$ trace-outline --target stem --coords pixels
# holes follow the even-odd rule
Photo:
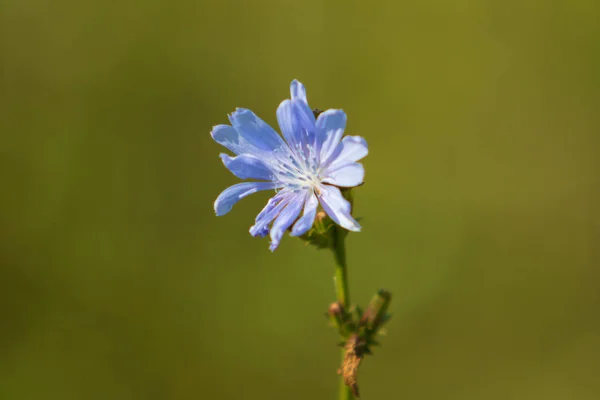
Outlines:
[[[336,264],[335,276],[334,280],[335,284],[337,301],[343,306],[346,311],[348,310],[350,301],[349,298],[348,282],[347,277],[347,268],[345,246],[345,239],[346,233],[343,228],[336,226],[334,234],[333,247]]]
[[[351,388],[347,386],[344,382],[344,380],[343,376],[340,376],[339,391],[338,399],[341,400],[349,400],[353,399]],[[341,359],[343,363],[344,354],[344,351],[342,348],[341,355]]]
[[[336,267],[334,280],[335,284],[336,296],[338,302],[343,306],[344,310],[348,311],[350,302],[349,297],[345,243],[345,238],[347,234],[344,229],[336,225],[333,235],[333,249],[336,262]],[[339,393],[338,400],[348,400],[352,399],[351,389],[345,385],[343,376],[340,376]],[[341,362],[343,362],[345,353],[345,349],[341,348]]]

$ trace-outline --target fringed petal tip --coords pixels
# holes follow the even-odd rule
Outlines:
[[[291,81],[290,87],[291,99],[293,100],[298,99],[302,101],[307,104],[308,104],[307,100],[306,91],[304,85],[300,82],[295,79]]]

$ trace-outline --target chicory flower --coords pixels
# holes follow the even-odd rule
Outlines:
[[[285,231],[291,227],[291,236],[304,235],[313,225],[319,204],[335,223],[350,231],[360,231],[360,226],[351,215],[351,204],[343,197],[339,188],[355,187],[363,183],[364,169],[358,161],[368,154],[367,142],[360,136],[346,136],[342,138],[346,124],[346,114],[340,109],[329,109],[315,117],[308,104],[304,86],[295,79],[291,84],[291,99],[284,100],[279,106],[276,113],[283,138],[272,128],[248,109],[237,108],[229,117],[231,125],[216,125],[210,134],[214,140],[234,153],[234,157],[224,154],[219,155],[225,165],[237,178],[258,180],[260,182],[245,182],[234,185],[224,190],[215,201],[214,208],[218,217],[227,214],[236,202],[253,193],[264,190],[275,190],[275,194],[259,214],[250,230],[252,236],[263,237],[270,234],[270,248],[273,252],[278,246]]]

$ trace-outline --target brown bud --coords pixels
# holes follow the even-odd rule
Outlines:
[[[316,213],[315,220],[320,222],[324,222],[325,219],[329,217],[328,216],[326,212],[322,210],[321,210]]]

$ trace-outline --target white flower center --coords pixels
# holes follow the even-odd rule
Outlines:
[[[276,162],[272,166],[275,175],[274,179],[282,183],[287,187],[294,189],[309,189],[318,190],[322,179],[318,161],[314,147],[309,144],[297,144],[291,152],[275,151],[274,154]]]

